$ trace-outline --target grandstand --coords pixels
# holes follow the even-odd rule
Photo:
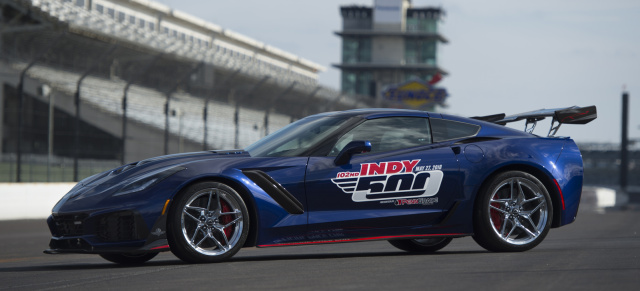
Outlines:
[[[63,169],[73,160],[73,178],[63,177],[57,180],[76,180],[86,174],[100,170],[100,166],[84,171],[82,165],[99,164],[106,168],[158,155],[206,149],[241,148],[301,117],[318,112],[365,107],[402,107],[363,96],[344,95],[337,91],[319,84],[317,75],[324,67],[302,58],[155,2],[138,0],[0,0],[0,83],[1,155],[0,170],[4,181],[21,181],[25,173],[47,161],[47,180],[51,180],[51,161],[64,160]],[[44,180],[41,175],[34,174],[28,180]]]

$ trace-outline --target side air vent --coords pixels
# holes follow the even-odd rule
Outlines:
[[[295,197],[276,181],[274,179],[264,172],[259,170],[242,170],[243,174],[253,181],[257,185],[261,188],[279,204],[283,209],[292,214],[303,214],[304,212],[302,203],[295,198]]]

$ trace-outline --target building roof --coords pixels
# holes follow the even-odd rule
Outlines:
[[[390,31],[367,29],[348,29],[350,30],[339,31],[333,32],[337,35],[342,37],[347,36],[398,36],[406,38],[434,39],[435,39],[443,43],[447,43],[450,41],[445,37],[438,33],[434,33],[414,31]]]
[[[323,71],[327,69],[323,66],[311,61],[299,57],[293,54],[269,45],[228,29],[225,29],[218,25],[207,21],[181,11],[173,9],[166,5],[157,2],[145,0],[102,0],[113,2],[128,2],[133,3],[142,7],[153,11],[165,18],[174,18],[181,21],[214,34],[224,36],[230,39],[269,53],[286,60],[296,62],[309,68],[316,71]]]
[[[317,73],[327,68],[311,61],[230,30],[206,21],[156,2],[143,0],[94,0],[90,2],[84,1],[84,5],[80,2],[65,0],[31,0],[30,5],[45,13],[47,18],[69,27],[72,31],[104,36],[148,46],[157,49],[164,50],[171,49],[181,54],[181,52],[211,50],[216,44],[241,54],[259,56],[264,61],[272,63],[277,66],[285,67],[290,65],[294,67],[301,73],[313,78],[317,79]],[[151,20],[160,19],[162,26],[170,26],[172,30],[177,30],[181,33],[201,38],[203,43],[189,42],[189,39],[179,39],[174,35],[169,35],[157,27],[153,29],[132,24],[127,20],[117,18],[121,15],[109,15],[91,9],[89,3],[95,7],[99,5],[112,10],[112,13],[125,15],[143,19]]]
[[[425,64],[405,64],[383,63],[341,63],[339,64],[333,64],[333,66],[341,69],[356,70],[388,69],[409,70],[424,70],[431,71],[434,73],[439,73],[442,75],[448,75],[448,72],[443,69],[433,65]]]

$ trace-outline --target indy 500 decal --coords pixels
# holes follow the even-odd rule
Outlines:
[[[346,193],[352,195],[352,200],[356,202],[375,201],[393,199],[431,197],[438,193],[443,177],[443,173],[440,169],[441,165],[430,167],[428,171],[420,171],[414,172],[414,169],[419,170],[424,169],[424,167],[415,167],[421,161],[419,160],[408,160],[374,163],[367,163],[361,164],[361,168],[359,172],[341,172],[331,181]]]

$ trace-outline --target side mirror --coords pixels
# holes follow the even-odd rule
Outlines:
[[[334,161],[335,165],[339,166],[342,165],[347,164],[350,160],[353,154],[369,152],[371,151],[371,143],[368,141],[351,141],[343,148],[337,156]]]

